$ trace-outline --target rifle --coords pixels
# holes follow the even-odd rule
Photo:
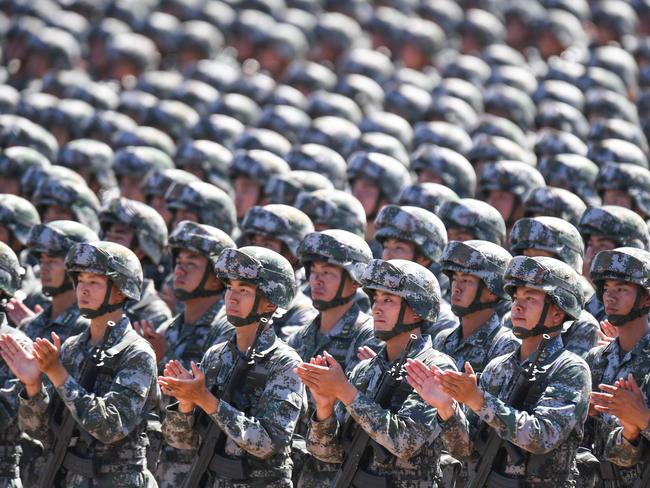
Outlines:
[[[364,471],[363,467],[367,466],[371,452],[382,462],[388,461],[390,454],[387,450],[372,440],[368,434],[349,417],[343,429],[343,440],[350,439],[346,446],[346,455],[331,484],[331,488],[363,488],[368,487],[389,488],[389,481],[387,477],[373,475]],[[378,387],[372,399],[384,408],[388,407],[398,384],[403,381],[402,370],[409,352],[418,337],[411,333],[409,341],[396,364],[382,375]]]
[[[39,482],[39,488],[64,487],[65,475],[62,466],[71,440],[77,430],[77,424],[70,411],[59,397],[55,397],[53,409],[53,427],[55,438],[52,451]],[[85,390],[92,391],[96,381],[99,369],[103,366],[106,356],[105,345],[111,330],[115,326],[115,322],[109,321],[102,341],[93,349],[89,358],[84,363],[81,370],[79,383]]]
[[[502,439],[497,432],[484,425],[484,427],[479,433],[479,440],[489,429],[489,434],[485,442],[482,447],[482,456],[475,468],[473,473],[470,473],[470,478],[465,488],[483,488],[491,473],[495,462],[500,453],[502,446],[518,462],[523,461],[523,456],[516,446]],[[526,367],[522,369],[515,381],[515,385],[505,401],[506,404],[518,409],[521,409],[531,386],[536,380],[536,369],[542,355],[547,345],[551,338],[548,334],[544,334],[543,339],[538,348],[537,355],[534,361]]]
[[[248,467],[245,457],[233,458],[222,454],[227,438],[221,427],[204,412],[200,411],[197,415],[196,424],[202,432],[202,440],[185,482],[182,488],[207,488],[210,477],[208,469],[223,477],[233,480],[242,480],[248,478]],[[236,392],[244,385],[248,372],[254,363],[255,349],[257,343],[268,322],[267,318],[261,318],[253,343],[248,349],[245,355],[239,354],[220,392],[216,383],[211,388],[211,393],[221,400],[231,403]]]

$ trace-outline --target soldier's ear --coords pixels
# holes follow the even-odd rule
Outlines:
[[[645,292],[641,301],[641,307],[645,308],[646,307],[650,307],[650,293],[646,292]]]
[[[551,319],[551,325],[556,326],[562,324],[567,318],[566,313],[555,304],[551,304],[549,311],[549,315]]]

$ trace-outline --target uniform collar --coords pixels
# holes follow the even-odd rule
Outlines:
[[[650,331],[642,337],[632,350],[624,353],[620,347],[619,339],[617,338],[607,346],[608,353],[614,353],[623,358],[622,362],[629,360],[636,356],[642,354],[647,357],[650,356]]]
[[[216,302],[208,308],[204,314],[197,319],[193,326],[202,326],[206,325],[211,326],[214,322],[215,318],[219,313],[223,307],[224,302],[223,293]],[[185,324],[184,312],[181,312],[182,318],[181,324]]]
[[[408,354],[407,353],[407,358],[411,358],[413,359],[417,357],[424,351],[428,349],[432,348],[432,340],[430,336],[423,334],[413,344]],[[401,358],[401,354],[390,364],[387,357],[386,346],[383,346],[379,353],[375,356],[384,366],[388,365],[392,365]]]
[[[277,337],[274,329],[271,325],[267,325],[263,332],[261,334],[255,346],[255,350],[256,354],[264,356],[277,347],[276,345]],[[229,341],[230,347],[233,351],[239,352],[236,342],[237,337],[235,332],[233,338]]]
[[[112,327],[111,327],[105,342],[100,342],[99,344],[102,348],[107,349],[118,343],[119,341],[131,327],[130,321],[126,315],[123,315],[119,321]],[[89,342],[91,333],[90,326],[83,332],[83,342]]]
[[[555,356],[555,354],[564,349],[564,347],[560,333],[550,339],[543,350],[540,358],[538,364],[545,364],[551,357]],[[525,361],[524,363],[527,363],[535,361],[537,357],[537,351],[534,351]],[[520,354],[519,353],[519,348],[515,352],[516,355]],[[518,359],[518,356],[515,357]]]
[[[465,339],[464,344],[471,345],[479,345],[483,346],[487,338],[491,336],[495,331],[501,327],[501,323],[496,313],[493,313],[488,320],[474,331],[470,336]],[[459,343],[463,342],[462,339],[462,323],[457,327],[456,331],[459,335]]]
[[[352,328],[355,324],[360,313],[360,309],[356,303],[353,303],[351,307],[344,313],[334,326],[325,336],[333,337],[336,336],[348,336]],[[317,331],[320,327],[321,321],[321,313],[314,320],[314,325]]]

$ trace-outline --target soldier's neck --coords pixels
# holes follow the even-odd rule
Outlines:
[[[221,295],[216,295],[216,296],[193,298],[184,302],[185,306],[184,311],[184,322],[187,324],[193,324],[205,314],[215,303],[221,299]]]
[[[256,322],[251,324],[235,328],[237,346],[238,350],[243,353],[247,352],[250,347],[255,339],[258,327],[258,322]]]
[[[421,328],[416,328],[416,329],[400,334],[386,341],[386,351],[389,362],[395,361],[402,353],[406,347],[410,339],[410,335],[412,334],[418,337],[421,337]]]
[[[494,313],[494,309],[486,309],[485,310],[481,310],[465,315],[461,319],[462,340],[466,339],[487,322]]]
[[[76,302],[76,294],[74,290],[68,290],[53,297],[51,304],[51,315],[50,319],[54,319],[66,311],[73,306]]]
[[[646,334],[650,331],[650,327],[647,316],[642,316],[625,324],[624,326],[617,328],[619,334],[618,339],[620,348],[626,352],[632,350]]]
[[[119,309],[92,319],[91,318],[90,327],[91,336],[89,341],[94,345],[98,343],[103,339],[106,329],[108,326],[108,322],[113,322],[116,324],[121,320],[123,313],[123,309]]]
[[[542,340],[544,336],[540,335],[526,338],[525,337],[522,341],[520,352],[520,362],[526,361],[532,354],[538,350]]]
[[[336,307],[322,311],[320,315],[320,327],[319,331],[323,334],[329,333],[336,325],[345,314],[354,304],[354,300]]]

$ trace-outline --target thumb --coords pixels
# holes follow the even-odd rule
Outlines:
[[[323,351],[323,354],[329,366],[333,367],[338,366],[338,364],[334,357],[330,355],[327,351]]]
[[[475,373],[470,363],[466,361],[464,367],[466,373],[470,375],[474,375]]]
[[[59,336],[53,331],[51,334],[52,340],[53,338],[53,343],[57,350],[58,351],[60,352],[61,348],[61,340]]]
[[[193,373],[195,379],[199,379],[202,380],[203,378],[203,373],[196,363],[193,360],[191,363],[192,374]]]
[[[37,303],[34,309],[34,312],[37,314],[41,313],[43,311],[43,307],[38,304]]]
[[[633,391],[636,392],[640,392],[640,389],[637,384],[632,374],[630,372],[628,375],[628,383]]]

